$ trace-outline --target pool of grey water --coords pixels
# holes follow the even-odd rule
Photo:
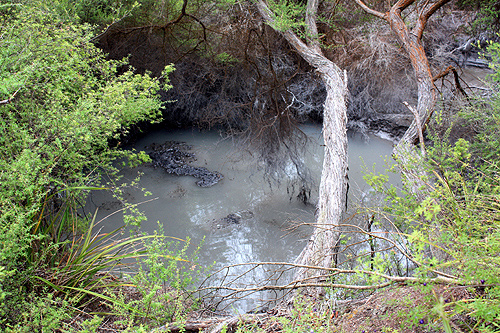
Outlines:
[[[155,199],[140,205],[139,209],[145,212],[147,219],[141,226],[142,231],[153,233],[160,223],[166,235],[184,239],[188,236],[194,245],[204,240],[198,263],[207,267],[215,262],[215,267],[250,262],[293,262],[304,246],[311,232],[309,227],[294,227],[303,223],[313,223],[322,165],[323,151],[320,125],[303,125],[302,129],[310,138],[303,160],[309,169],[314,184],[311,192],[310,205],[306,205],[289,194],[292,187],[298,188],[296,171],[291,164],[279,183],[270,183],[262,168],[251,153],[236,147],[230,139],[223,139],[217,131],[182,130],[155,131],[136,142],[132,148],[142,150],[154,143],[163,143],[167,141],[180,141],[192,146],[192,151],[196,156],[196,161],[191,164],[224,174],[224,179],[214,186],[205,188],[196,185],[196,179],[189,176],[177,176],[166,173],[163,169],[144,166],[121,171],[125,181],[133,180],[139,172],[143,173],[138,188],[145,188],[153,194],[145,198],[140,190],[128,188],[123,195],[133,204]],[[375,136],[364,137],[358,134],[349,133],[349,206],[353,209],[360,205],[369,205],[371,189],[363,180],[364,166],[382,172],[385,168],[384,160],[391,157],[392,142]],[[121,208],[120,203],[102,190],[92,194],[86,209],[93,212],[98,207],[97,221]],[[119,213],[106,218],[101,224],[105,231],[123,226],[123,215]],[[255,270],[243,278],[242,284],[258,283],[265,273],[261,270]],[[251,301],[239,308],[243,310],[253,308],[255,302]]]

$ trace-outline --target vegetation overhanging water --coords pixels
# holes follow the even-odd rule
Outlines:
[[[217,131],[182,130],[156,131],[147,135],[130,148],[144,150],[153,143],[161,144],[167,141],[185,142],[192,147],[197,160],[191,164],[224,174],[224,179],[213,187],[204,188],[197,186],[193,177],[170,175],[161,168],[154,168],[148,165],[122,171],[124,180],[128,182],[136,177],[138,172],[143,173],[138,187],[147,189],[155,200],[140,205],[149,220],[142,223],[141,230],[151,234],[161,225],[166,235],[184,239],[189,237],[194,245],[205,239],[200,254],[200,265],[209,266],[215,263],[215,269],[227,265],[251,262],[293,262],[303,248],[311,232],[310,227],[299,225],[314,223],[319,181],[321,174],[323,154],[321,126],[309,124],[300,128],[310,137],[303,158],[311,174],[312,188],[309,203],[305,204],[297,199],[297,175],[292,164],[287,169],[287,175],[279,183],[270,181],[250,152],[238,149],[230,139],[224,140]],[[362,180],[365,168],[383,171],[386,157],[390,160],[392,142],[373,136],[366,137],[350,132],[349,151],[349,205],[352,209],[369,203],[371,188]],[[94,193],[87,208],[92,211],[98,208],[98,220],[121,208],[120,203],[103,192],[99,191]],[[114,230],[123,224],[122,214],[115,214],[105,220],[104,230]],[[130,189],[124,195],[132,204],[150,200],[137,189]],[[250,285],[255,284],[264,272],[258,270],[248,276],[241,282]],[[252,300],[247,300],[240,310],[248,310],[256,306]],[[238,220],[230,221],[231,216],[236,216]],[[393,182],[399,181],[394,177]]]

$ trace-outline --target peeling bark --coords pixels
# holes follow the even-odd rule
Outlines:
[[[425,191],[427,174],[424,168],[423,158],[425,154],[425,149],[423,145],[423,132],[432,115],[435,108],[438,96],[437,91],[425,51],[421,40],[428,20],[433,13],[452,0],[445,0],[427,1],[419,4],[416,0],[399,0],[385,14],[372,10],[361,0],[354,0],[367,12],[385,20],[389,23],[392,30],[397,36],[401,44],[409,56],[416,80],[418,91],[418,100],[416,108],[409,107],[416,117],[394,149],[393,154],[398,164],[404,183],[418,201],[422,201],[426,195]],[[413,4],[418,7],[416,9],[419,14],[413,29],[409,29],[402,17],[402,11]],[[448,255],[437,247],[431,246],[431,254],[440,260]],[[416,150],[414,146],[419,136],[421,140],[421,154]],[[439,227],[434,231],[438,240]]]
[[[409,31],[401,16],[401,10],[394,6],[386,16],[393,32],[395,32],[400,42],[409,56],[414,73],[417,85],[418,100],[415,112],[419,119],[415,118],[403,136],[393,150],[394,157],[398,162],[402,175],[407,185],[415,195],[420,195],[420,190],[424,184],[421,178],[425,173],[421,168],[422,164],[421,162],[422,156],[413,147],[419,136],[421,136],[434,110],[437,99],[437,90],[434,84],[433,78],[425,51],[418,36],[413,32]],[[421,124],[421,133],[418,132],[417,122]]]
[[[324,107],[323,134],[325,145],[325,154],[319,192],[317,226],[307,245],[302,252],[297,261],[300,264],[324,267],[330,267],[335,264],[339,234],[338,226],[343,220],[345,211],[347,191],[347,147],[345,94],[347,90],[345,84],[347,78],[342,78],[342,74],[337,66],[332,63],[327,73],[322,73],[322,78],[328,91]],[[297,271],[295,279],[301,281],[309,282],[314,281],[314,276],[325,274],[302,268]],[[303,290],[304,293],[318,297],[322,295],[323,290]]]
[[[419,38],[412,31],[411,33],[402,19],[400,9],[393,7],[386,17],[390,25],[393,32],[395,32],[402,45],[409,56],[416,80],[418,91],[418,100],[416,110],[420,118],[420,122],[424,128],[433,112],[437,99],[437,92],[426,54]],[[416,121],[413,122],[400,141],[399,146],[406,143],[413,143],[417,137]]]
[[[297,260],[298,264],[328,268],[335,264],[336,258],[336,248],[339,238],[338,226],[342,222],[345,212],[347,188],[347,110],[346,106],[347,84],[347,78],[340,68],[322,54],[317,38],[316,16],[318,0],[309,0],[307,5],[306,18],[307,45],[290,30],[279,32],[290,44],[317,72],[325,85],[327,92],[327,96],[324,104],[323,131],[325,146],[325,155],[320,186],[317,225],[308,243]],[[299,268],[296,273],[295,279],[307,283],[322,281],[326,272],[316,271],[304,268]],[[256,4],[259,12],[266,22],[272,26],[275,19],[271,11],[263,0],[258,0]],[[314,297],[321,297],[324,292],[322,288],[311,287],[302,288],[301,292]]]

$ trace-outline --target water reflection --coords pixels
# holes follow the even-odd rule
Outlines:
[[[143,166],[133,169],[127,169],[122,172],[125,179],[134,179],[139,171],[143,173],[139,186],[147,189],[158,199],[140,206],[141,210],[145,211],[148,221],[142,224],[142,230],[151,233],[156,229],[158,220],[162,225],[166,235],[182,238],[190,237],[195,245],[206,237],[200,256],[200,264],[210,266],[215,260],[216,268],[231,264],[251,262],[293,262],[302,249],[311,231],[306,227],[290,229],[299,223],[314,223],[315,205],[305,205],[287,194],[287,186],[294,178],[284,179],[280,185],[270,185],[250,154],[241,153],[230,141],[221,139],[217,132],[201,132],[194,130],[156,131],[137,142],[133,149],[142,150],[154,142],[181,141],[191,144],[198,159],[193,165],[206,167],[210,170],[221,172],[225,178],[218,184],[209,188],[202,188],[195,185],[195,179],[191,177],[180,177],[169,175],[162,169]],[[349,139],[349,177],[350,181],[349,204],[353,207],[366,202],[370,197],[370,188],[363,182],[363,162],[370,167],[377,162],[377,170],[384,170],[382,156],[390,156],[392,149],[391,142],[371,136],[368,141],[359,135],[351,135]],[[323,156],[323,151],[320,126],[310,125],[301,128],[311,138],[305,160],[316,185],[311,194],[311,201],[316,203]],[[92,211],[100,206],[99,219],[116,209],[115,200],[106,193],[94,193],[92,203],[88,209]],[[217,221],[227,215],[239,212],[252,212],[251,216],[246,216],[239,223],[217,228]],[[259,283],[263,277],[273,274],[257,267],[242,278],[241,284]],[[106,220],[106,228],[110,230],[119,227],[123,222],[119,213]],[[140,191],[131,189],[124,194],[134,203],[145,200]],[[250,300],[245,304],[237,306],[241,309],[250,309],[258,301]],[[249,267],[241,267],[230,273],[238,276],[247,271]]]

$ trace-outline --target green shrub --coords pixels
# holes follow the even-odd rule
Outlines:
[[[387,205],[384,210],[402,231],[409,243],[407,253],[415,264],[411,273],[423,282],[440,274],[451,278],[459,284],[469,286],[475,299],[452,302],[448,306],[454,306],[454,312],[444,313],[437,303],[435,314],[443,319],[445,329],[449,330],[449,318],[458,313],[465,314],[475,319],[475,330],[488,332],[500,329],[500,149],[500,139],[497,134],[500,130],[500,93],[497,86],[493,85],[492,95],[476,102],[472,108],[463,111],[460,115],[469,121],[468,125],[474,128],[476,134],[470,142],[462,138],[453,141],[448,138],[451,129],[447,130],[443,138],[431,134],[432,145],[428,145],[423,167],[427,176],[422,176],[424,185],[418,196],[403,188],[400,192],[391,186],[387,186],[387,178],[371,174],[366,177],[370,184],[386,194]],[[489,50],[497,52],[494,59],[498,59],[498,44]],[[493,78],[498,77],[498,66],[497,71]]]
[[[139,75],[127,66],[127,60],[109,61],[90,41],[93,36],[89,26],[76,24],[61,13],[60,2],[21,1],[18,5],[6,4],[0,7],[0,130],[0,287],[0,327],[9,327],[35,303],[23,301],[28,294],[37,293],[41,282],[56,289],[58,285],[85,288],[94,285],[82,283],[101,268],[92,253],[99,248],[92,245],[96,240],[91,235],[92,229],[85,229],[93,218],[79,215],[79,208],[89,191],[102,186],[101,174],[106,173],[111,180],[116,178],[116,170],[111,163],[119,158],[137,162],[145,159],[145,155],[109,147],[110,140],[118,141],[132,123],[159,120],[161,103],[157,91],[165,87],[165,79],[156,79],[147,74]],[[78,271],[87,259],[89,270]],[[171,68],[167,68],[164,74],[168,74]]]
[[[191,243],[189,239],[184,240],[176,238],[163,236],[163,228],[160,223],[153,237],[147,237],[143,239],[144,254],[137,258],[137,267],[134,274],[125,277],[125,280],[132,284],[137,297],[133,299],[127,299],[127,294],[121,295],[121,301],[127,307],[119,306],[115,307],[116,313],[124,318],[120,324],[131,326],[138,324],[149,326],[159,326],[171,322],[182,323],[189,312],[198,308],[198,299],[192,295],[197,279],[202,277],[204,272],[198,264],[198,255],[201,245],[197,246],[194,250],[190,248]],[[129,311],[129,307],[135,310],[131,313],[123,313],[124,310]]]

